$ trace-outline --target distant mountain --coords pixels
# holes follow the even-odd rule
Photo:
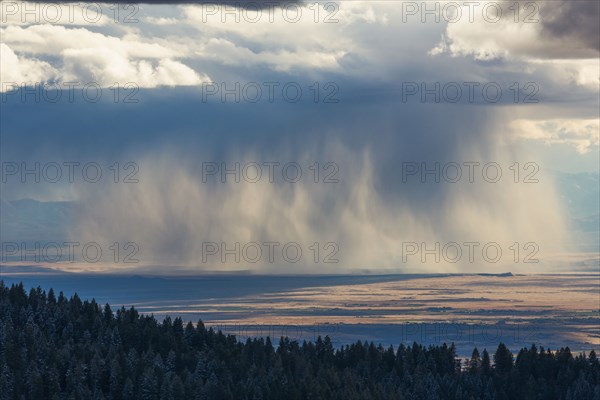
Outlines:
[[[504,273],[499,273],[495,274],[491,273],[480,273],[476,275],[480,276],[485,276],[504,277],[512,277],[514,276],[511,272],[508,272]]]
[[[34,265],[4,265],[0,264],[0,271],[2,275],[11,274],[20,274],[18,275],[27,274],[40,274],[42,273],[46,275],[51,274],[56,274],[65,275],[70,273],[66,271],[56,269]]]

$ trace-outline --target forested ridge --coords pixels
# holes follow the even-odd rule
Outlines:
[[[335,350],[329,338],[300,343],[282,337],[274,345],[269,338],[240,342],[233,336],[207,329],[201,322],[184,324],[181,318],[166,318],[161,323],[152,316],[139,314],[135,308],[112,310],[93,301],[82,301],[76,294],[70,298],[37,288],[27,293],[22,284],[7,287],[0,280],[0,400],[15,399],[165,399],[169,400],[190,399],[341,399],[345,400],[392,399],[537,399],[600,400],[600,364],[595,353],[573,355],[568,347],[552,351],[534,345],[521,349],[515,358],[505,345],[500,343],[493,354],[475,349],[470,360],[461,362],[457,357],[454,345],[424,346],[417,344],[387,348],[361,341]]]

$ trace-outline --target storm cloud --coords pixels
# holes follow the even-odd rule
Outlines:
[[[529,133],[524,127],[536,126],[535,140],[576,120],[593,121],[598,109],[593,66],[539,63],[537,54],[547,54],[548,47],[539,47],[540,27],[509,36],[501,25],[480,27],[494,45],[489,52],[477,53],[460,25],[403,24],[394,3],[341,3],[337,24],[316,24],[313,19],[294,24],[283,21],[256,23],[199,23],[197,5],[184,5],[163,21],[160,6],[148,7],[150,16],[134,27],[106,25],[76,27],[12,24],[2,30],[3,43],[14,55],[14,71],[37,78],[54,74],[48,81],[97,80],[104,94],[100,101],[70,100],[36,102],[31,94],[21,97],[29,88],[3,93],[0,154],[4,162],[98,162],[110,178],[92,185],[88,182],[23,184],[14,180],[2,184],[2,199],[70,200],[79,204],[65,232],[71,240],[139,243],[142,264],[215,270],[247,269],[291,273],[387,269],[391,271],[530,271],[544,264],[515,264],[507,248],[516,242],[537,244],[540,259],[569,250],[564,205],[546,169],[519,141]],[[216,257],[203,263],[203,243],[243,243],[272,241],[301,243],[306,255],[299,263],[261,261],[250,265]],[[417,257],[403,262],[403,243],[475,243],[499,242],[505,251],[504,263],[443,262]],[[282,179],[280,168],[275,181],[222,181],[220,172],[204,180],[206,162],[219,167],[271,163],[301,165],[304,178],[295,183]],[[138,102],[124,104],[114,101],[115,72],[127,72],[120,79],[139,78]],[[117,161],[121,166],[133,161],[139,168],[137,183],[113,183],[110,167]],[[561,143],[575,140],[579,149],[594,148],[594,123],[587,122],[577,135],[559,135]],[[235,87],[255,88],[269,82],[278,84],[274,99],[250,100]],[[308,248],[318,242],[323,256],[327,243],[337,244],[336,263],[313,262]],[[526,163],[539,166],[535,182],[523,185],[521,173],[515,183],[514,164],[522,174]],[[502,181],[482,177],[481,165],[492,163],[501,167]],[[451,182],[457,175],[439,177],[442,168],[462,166],[461,179]],[[291,101],[283,88],[302,89],[301,99]],[[334,165],[336,181],[323,182],[327,165]],[[503,91],[501,98],[488,99],[484,88]],[[479,166],[471,183],[465,163]],[[447,40],[436,52],[430,52],[443,33]],[[470,101],[466,83],[476,88],[476,100]],[[209,84],[212,91],[228,89],[230,94],[207,94]],[[524,95],[533,96],[535,102],[523,103]],[[456,88],[462,90],[461,99],[454,101]],[[551,44],[563,55],[569,51]],[[123,68],[111,68],[116,59]],[[562,124],[543,122],[555,118]],[[515,127],[514,120],[526,121]],[[320,173],[315,183],[315,167]]]
[[[254,9],[259,8],[282,7],[295,4],[300,5],[305,4],[306,0],[275,0],[271,1],[267,0],[189,0],[177,0],[173,1],[165,0],[145,0],[141,1],[123,0],[110,1],[114,4],[138,4],[161,5],[178,5],[189,4],[206,5],[229,6],[240,8],[247,8]],[[35,3],[70,3],[72,2],[62,0],[56,1],[42,0]],[[77,3],[83,3],[98,4],[98,2],[84,0]]]
[[[552,1],[550,2],[544,2],[540,9],[542,25],[542,36],[548,40],[567,39],[571,40],[572,46],[564,49],[567,57],[571,55],[569,52],[571,49],[575,50],[581,46],[590,50],[590,56],[598,56],[600,53],[600,28],[598,22],[600,15],[600,2],[596,1]],[[577,57],[577,53],[572,55]]]

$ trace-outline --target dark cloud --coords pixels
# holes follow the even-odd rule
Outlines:
[[[500,240],[517,241],[525,233],[543,241],[515,218],[519,215],[513,209],[537,204],[535,199],[519,205],[493,196],[506,186],[458,184],[422,183],[418,178],[402,181],[403,163],[427,163],[429,170],[437,163],[495,160],[495,107],[482,105],[402,103],[396,93],[382,88],[369,97],[344,95],[335,105],[311,102],[242,104],[217,102],[203,103],[196,92],[178,89],[176,93],[156,89],[144,90],[140,103],[117,107],[108,100],[92,104],[4,104],[8,112],[1,125],[3,134],[0,156],[5,161],[54,161],[99,162],[103,167],[133,161],[140,165],[138,186],[115,185],[110,178],[95,186],[82,182],[70,188],[78,192],[82,207],[72,232],[80,240],[135,241],[144,249],[140,260],[180,265],[197,261],[201,241],[237,241],[242,228],[260,241],[275,240],[283,242],[305,238],[318,242],[334,240],[341,245],[340,264],[346,267],[387,265],[404,240],[450,241],[487,240],[492,228],[471,229],[469,217],[464,228],[456,222],[471,203],[475,214],[486,216],[490,228],[499,224]],[[202,183],[202,162],[289,162],[310,164],[334,162],[339,166],[338,183],[330,185],[308,183],[291,186],[279,181],[273,185],[257,186],[246,184],[224,186],[214,182]],[[1,187],[6,201],[60,190],[55,184],[22,184],[13,180]],[[367,89],[355,86],[351,91],[363,94]],[[169,221],[157,228],[152,221]],[[405,222],[398,222],[405,213],[411,214]],[[510,184],[511,190],[526,188]],[[434,224],[435,235],[427,230]]]
[[[296,212],[282,212],[269,219],[282,220],[281,224],[248,223],[248,229],[258,231],[256,237],[269,240],[275,231],[301,231],[307,237],[325,238],[336,237],[349,248],[360,249],[357,244],[373,226],[379,233],[368,240],[371,245],[380,237],[397,239],[393,246],[397,246],[402,238],[417,238],[419,234],[411,231],[419,226],[389,226],[390,217],[408,209],[412,219],[422,223],[425,234],[433,222],[437,236],[454,240],[461,230],[456,221],[469,204],[474,204],[474,216],[489,215],[480,225],[516,225],[515,232],[536,233],[514,211],[513,198],[495,201],[495,192],[484,196],[473,186],[430,183],[424,186],[418,179],[402,182],[402,169],[405,162],[438,163],[495,160],[497,106],[512,102],[510,95],[500,104],[439,104],[401,101],[401,84],[362,82],[349,78],[345,81],[332,77],[341,87],[339,104],[314,103],[308,89],[314,82],[301,82],[308,96],[299,103],[266,103],[203,102],[197,90],[187,88],[142,90],[138,104],[115,104],[106,96],[98,103],[24,103],[15,96],[1,106],[7,111],[1,123],[2,135],[1,158],[8,161],[102,161],[102,165],[131,161],[142,163],[140,191],[134,191],[133,202],[123,186],[110,186],[115,192],[107,192],[102,184],[86,188],[81,231],[86,233],[98,231],[89,227],[98,223],[106,236],[138,240],[127,235],[133,232],[154,232],[147,220],[166,220],[170,222],[156,232],[155,238],[141,237],[143,245],[156,250],[156,254],[192,254],[198,239],[209,237],[211,227],[225,236],[245,223],[237,220],[238,206],[251,203],[238,186],[224,197],[222,191],[204,191],[200,174],[202,161],[242,160],[286,162],[307,159],[322,164],[334,160],[340,168],[340,182],[334,189],[309,186],[310,208],[303,212],[304,201],[294,201],[294,192],[268,186],[274,210],[292,209]],[[112,229],[113,221],[141,198],[157,202],[152,209],[154,219],[141,216],[139,224],[128,226],[135,218],[125,220],[123,233]],[[213,219],[198,218],[202,213],[184,214],[176,205],[185,204],[188,194],[195,204],[208,200],[207,210],[222,213]],[[23,186],[11,181],[12,185],[4,185],[3,195],[10,199],[28,197],[27,188],[39,193],[45,189],[40,185]],[[418,80],[427,68],[422,66],[417,70],[391,75]],[[289,81],[289,75],[269,76],[268,81]],[[472,236],[486,229],[471,230],[472,224],[463,229]],[[307,221],[296,221],[288,215],[307,215]],[[549,226],[558,226],[553,219],[544,217]],[[384,240],[380,247],[387,252],[390,245]],[[370,163],[361,161],[367,153]],[[294,229],[282,227],[287,221]],[[531,204],[537,205],[534,197],[529,197]],[[199,189],[190,191],[188,185]]]
[[[543,26],[543,34],[551,38],[567,38],[573,40],[573,47],[582,46],[600,53],[600,2],[596,0],[594,1],[559,1],[545,2],[540,8],[540,14]]]
[[[403,103],[400,99],[400,88],[382,88],[373,92],[347,82],[340,83],[347,94],[340,96],[340,104],[313,103],[312,98],[296,103],[281,102],[249,104],[223,103],[216,101],[205,104],[193,90],[142,90],[140,103],[117,107],[108,100],[92,104],[83,102],[33,105],[18,102],[17,96],[11,96],[5,105],[7,117],[2,121],[2,159],[12,161],[87,161],[108,160],[107,165],[115,161],[137,161],[145,154],[164,148],[175,149],[181,160],[197,160],[194,170],[200,171],[200,162],[208,160],[224,160],[244,154],[252,154],[261,161],[278,160],[285,153],[290,160],[297,160],[307,153],[323,164],[330,161],[327,144],[340,143],[353,154],[352,158],[334,160],[342,171],[349,171],[365,149],[370,150],[375,171],[372,185],[385,201],[395,202],[399,200],[431,212],[438,206],[434,200],[449,187],[445,185],[421,185],[415,180],[404,184],[398,178],[404,162],[411,161],[434,163],[460,160],[462,143],[478,143],[477,147],[488,148],[493,140],[488,124],[493,109],[484,105],[424,104],[414,101]],[[13,198],[26,196],[25,192],[17,194],[16,190],[32,189],[26,185],[18,185],[6,192]],[[24,143],[36,143],[32,148]],[[51,126],[46,126],[49,119],[53,121]],[[414,184],[413,191],[405,189]],[[316,148],[324,154],[315,154]],[[41,190],[38,184],[32,190]]]
[[[266,8],[275,6],[278,7],[282,7],[289,4],[302,4],[306,2],[303,0],[177,0],[173,1],[165,0],[144,0],[140,1],[128,0],[114,0],[110,3],[119,4],[158,4],[163,5],[196,4],[227,5],[240,8]],[[69,3],[72,1],[64,1],[45,0],[41,1],[37,3]],[[84,0],[78,3],[98,3],[96,2]]]

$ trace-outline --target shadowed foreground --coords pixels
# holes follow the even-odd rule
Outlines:
[[[76,295],[68,299],[60,293],[57,297],[52,289],[47,293],[39,288],[26,293],[22,284],[7,287],[0,280],[0,399],[317,399],[570,399],[600,399],[600,364],[594,352],[573,356],[568,347],[554,352],[533,346],[522,349],[515,359],[504,344],[499,344],[493,356],[475,349],[470,360],[458,360],[454,345],[424,347],[418,345],[383,348],[372,343],[360,342],[335,350],[329,338],[301,344],[283,337],[276,348],[268,338],[238,342],[235,337],[206,329],[202,323],[184,325],[180,317],[172,320],[168,317],[160,324],[153,316],[140,315],[134,308],[122,308],[114,314],[108,305],[103,307],[94,301],[83,301]]]

